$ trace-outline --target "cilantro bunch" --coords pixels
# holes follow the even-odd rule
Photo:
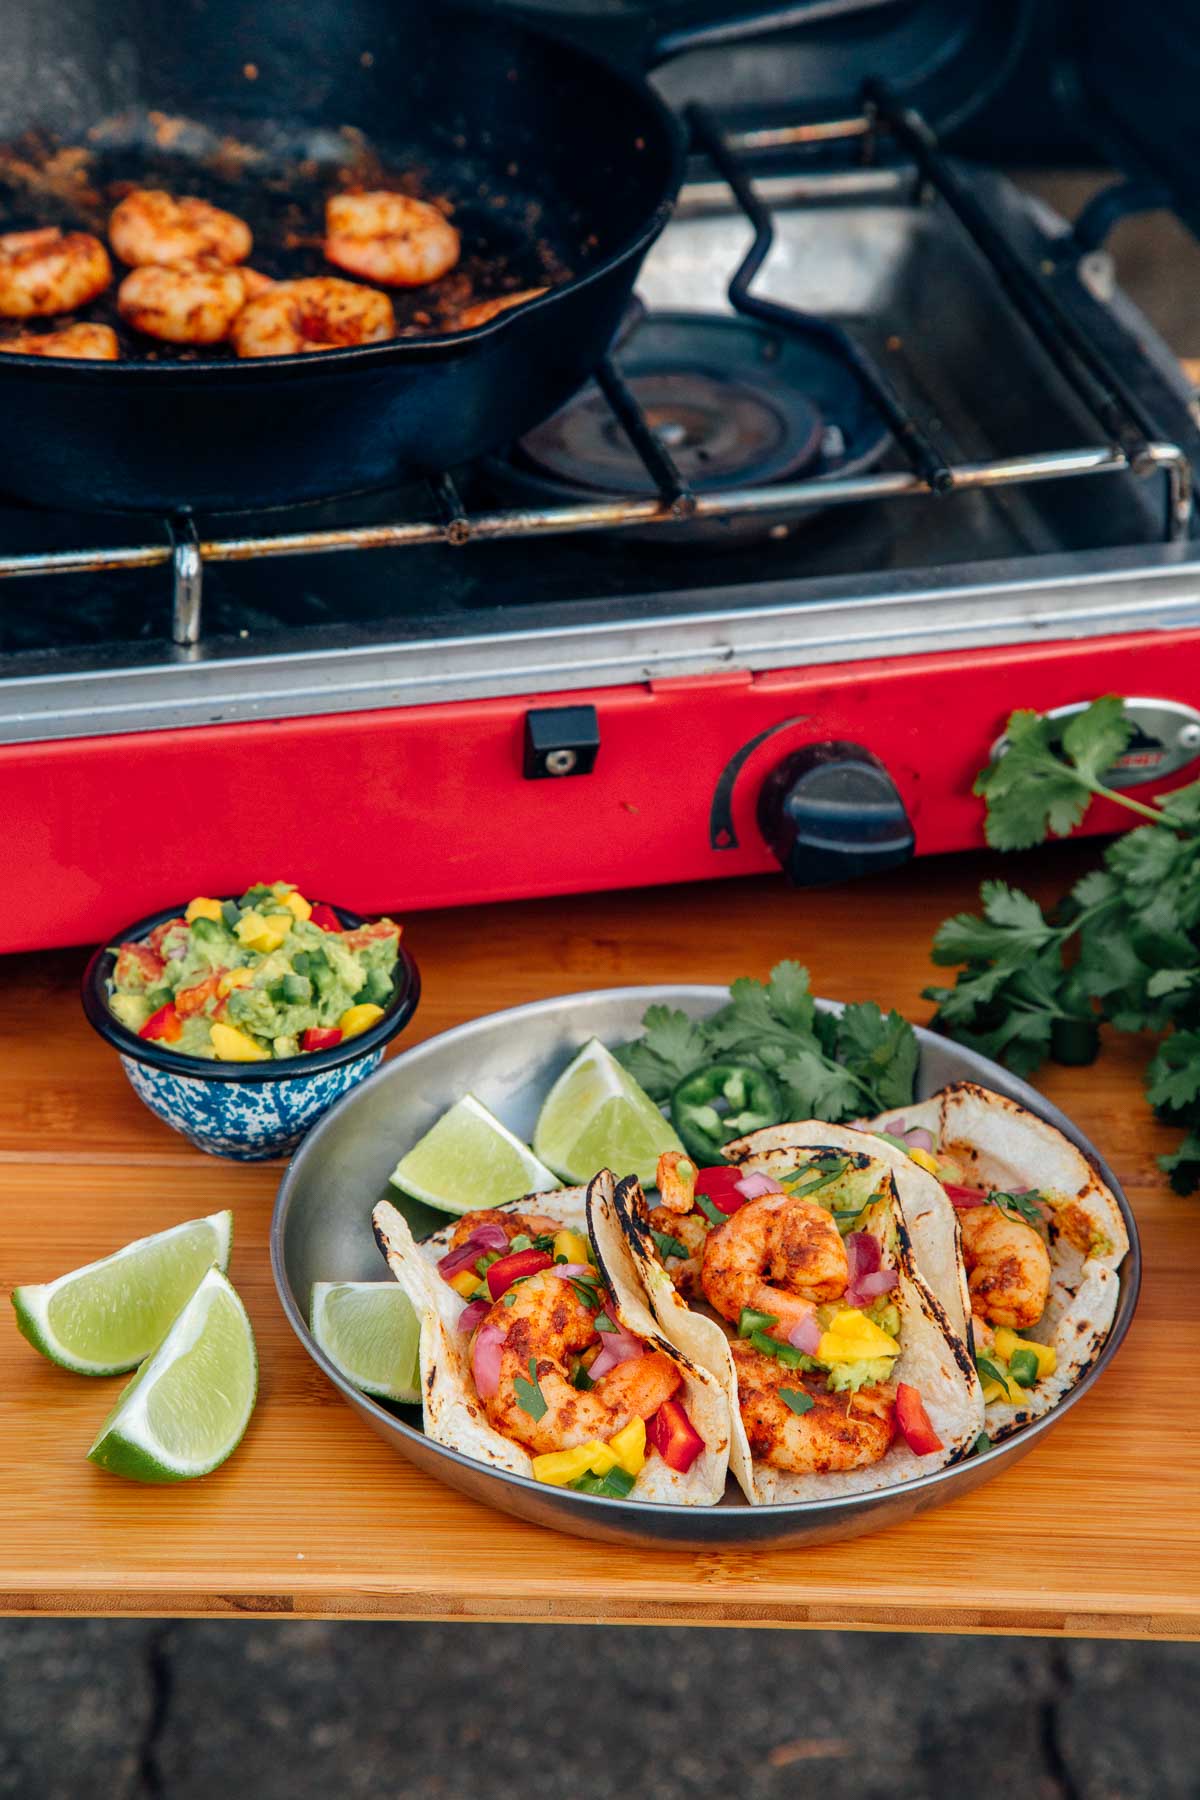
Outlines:
[[[615,1051],[620,1061],[654,1100],[667,1100],[686,1076],[715,1063],[730,1060],[768,1071],[781,1087],[786,1107],[780,1120],[812,1118],[833,1122],[900,1108],[912,1102],[919,1048],[912,1028],[895,1010],[885,1014],[875,1003],[848,1004],[840,1015],[817,1011],[807,969],[793,961],[782,961],[772,971],[767,983],[744,977],[731,983],[729,1002],[710,1018],[699,1020],[661,1004],[649,1007],[643,1018],[644,1035]]]
[[[1105,796],[1148,822],[1107,844],[1101,866],[1081,878],[1048,917],[1031,897],[996,880],[982,884],[980,914],[960,914],[942,923],[933,943],[934,962],[961,966],[953,986],[923,990],[938,1006],[934,1022],[948,1034],[1028,1076],[1049,1056],[1080,1063],[1095,1054],[1101,1020],[1123,1031],[1165,1033],[1145,1073],[1147,1098],[1162,1119],[1186,1128],[1178,1150],[1159,1159],[1178,1193],[1200,1186],[1200,782],[1177,790],[1152,807],[1104,784],[1102,777],[1126,749],[1136,730],[1119,696],[1104,697],[1073,717],[1064,728],[1036,711],[1018,711],[1008,721],[1006,753],[978,776],[974,790],[987,801],[987,840],[998,849],[1025,849],[1079,825],[1094,796]]]

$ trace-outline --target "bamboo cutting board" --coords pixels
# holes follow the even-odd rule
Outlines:
[[[1040,1084],[1106,1152],[1140,1218],[1146,1264],[1142,1304],[1124,1348],[1096,1390],[1018,1465],[965,1499],[869,1538],[812,1550],[633,1551],[556,1535],[487,1510],[413,1470],[348,1409],[293,1338],[275,1299],[266,1250],[278,1166],[247,1167],[204,1157],[140,1107],[112,1052],[87,1030],[75,997],[82,953],[0,961],[0,1275],[5,1287],[49,1278],[152,1230],[229,1205],[236,1215],[232,1275],[252,1315],[261,1357],[260,1403],[243,1447],[214,1477],[172,1489],[137,1488],[93,1469],[83,1455],[119,1384],[75,1378],[41,1360],[8,1322],[0,1324],[0,1608],[12,1613],[272,1614],[741,1624],[1200,1638],[1200,1427],[1191,1374],[1200,1364],[1200,1202],[1171,1196],[1153,1161],[1174,1135],[1155,1125],[1139,1092],[1146,1045],[1114,1038],[1092,1070],[1047,1069]],[[940,918],[972,903],[979,878],[998,866],[983,857],[932,861],[870,885],[797,895],[771,879],[480,908],[411,918],[408,938],[422,967],[425,997],[406,1043],[487,1011],[554,993],[648,981],[727,981],[791,955],[810,964],[817,993],[848,999],[874,998],[924,1020],[929,941]],[[1093,857],[1084,845],[1054,855],[1002,863],[1004,877],[1054,894]]]

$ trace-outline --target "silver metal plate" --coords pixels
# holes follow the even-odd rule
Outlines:
[[[813,1544],[849,1537],[905,1519],[976,1487],[1027,1452],[1097,1380],[1125,1335],[1137,1301],[1141,1262],[1136,1222],[1114,1176],[1082,1134],[1031,1088],[991,1062],[918,1027],[921,1056],[917,1092],[924,1098],[952,1080],[970,1079],[1009,1095],[1061,1130],[1087,1154],[1119,1200],[1130,1238],[1115,1324],[1094,1366],[1055,1410],[997,1448],[957,1466],[893,1488],[829,1501],[751,1508],[731,1480],[725,1501],[710,1509],[590,1497],[496,1470],[431,1441],[421,1432],[419,1408],[391,1410],[357,1392],[321,1353],[307,1327],[310,1290],[316,1280],[384,1279],[387,1274],[373,1239],[369,1214],[380,1197],[400,1203],[387,1178],[398,1160],[448,1106],[470,1089],[527,1142],[549,1085],[591,1036],[613,1045],[637,1035],[646,1006],[661,1002],[701,1017],[725,1002],[728,990],[704,985],[663,985],[605,990],[553,998],[488,1016],[439,1035],[396,1058],[338,1103],[300,1147],[280,1186],[270,1233],[273,1273],[284,1311],[309,1355],[369,1424],[414,1464],[452,1486],[500,1510],[580,1536],[645,1545]],[[421,1207],[413,1220],[416,1231],[446,1220]]]

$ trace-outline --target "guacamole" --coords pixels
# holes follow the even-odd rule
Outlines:
[[[394,992],[401,926],[387,918],[346,930],[330,907],[308,902],[291,883],[255,884],[237,900],[193,899],[185,914],[157,926],[145,939],[113,947],[117,959],[109,985],[109,1007],[120,1023],[146,1040],[157,1040],[186,1055],[226,1061],[258,1061],[292,1057],[334,1047],[370,1028],[381,1017]]]

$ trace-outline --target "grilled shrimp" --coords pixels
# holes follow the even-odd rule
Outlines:
[[[321,351],[388,340],[395,334],[395,320],[390,299],[373,289],[330,276],[276,282],[269,290],[250,300],[236,318],[231,337],[239,357],[261,357]]]
[[[721,1226],[711,1232],[704,1247],[701,1283],[706,1299],[723,1317],[736,1322],[743,1307],[777,1315],[776,1335],[782,1335],[813,1311],[814,1303],[837,1299],[846,1292],[849,1276],[846,1250],[830,1214],[812,1201],[773,1192],[742,1206]]]
[[[112,268],[107,252],[98,238],[84,232],[63,232],[57,226],[0,235],[0,317],[23,318],[69,312],[95,299],[112,281]]]
[[[60,329],[38,334],[29,333],[0,342],[0,351],[34,356],[74,358],[90,360],[117,360],[119,355],[118,341],[115,332],[105,324],[77,323]]]
[[[687,1254],[683,1259],[668,1251],[661,1257],[677,1291],[689,1297],[694,1296],[698,1291],[705,1245],[708,1239],[708,1226],[700,1213],[679,1214],[663,1204],[649,1212],[649,1223],[652,1230],[674,1239],[684,1247]]]
[[[326,259],[346,271],[386,286],[413,287],[434,282],[458,263],[461,245],[459,234],[437,207],[391,190],[330,196],[326,204]]]
[[[251,296],[275,285],[255,271],[224,266],[210,259],[203,263],[180,263],[167,266],[140,265],[123,278],[116,300],[121,317],[142,333],[172,343],[212,344],[223,341]]]
[[[544,286],[481,301],[466,307],[459,313],[453,329],[472,329],[488,322],[499,314],[532,301],[549,290]]]
[[[823,1380],[807,1380],[742,1339],[734,1339],[730,1346],[737,1372],[739,1404],[753,1459],[793,1473],[827,1474],[867,1467],[881,1460],[891,1445],[894,1429],[894,1390],[888,1385],[866,1386],[854,1394],[827,1392]],[[799,1414],[781,1397],[781,1389],[806,1395],[813,1404]]]
[[[649,1418],[680,1386],[682,1377],[674,1362],[660,1350],[615,1365],[590,1390],[580,1391],[572,1385],[568,1359],[602,1342],[593,1315],[567,1280],[545,1272],[508,1291],[516,1296],[510,1308],[499,1300],[478,1328],[497,1327],[505,1334],[497,1392],[481,1401],[493,1426],[535,1455],[576,1446],[594,1439],[607,1440],[636,1417]],[[530,1384],[532,1361],[546,1410],[537,1420],[521,1405],[517,1379]]]
[[[1043,1315],[1049,1294],[1051,1273],[1048,1249],[1037,1231],[1024,1221],[1010,1217],[991,1204],[962,1208],[958,1213],[973,1313],[991,1324],[1020,1328],[1035,1324]]]
[[[563,1229],[559,1222],[535,1213],[519,1213],[497,1208],[472,1210],[462,1216],[454,1227],[450,1243],[451,1251],[466,1242],[483,1225],[495,1225],[501,1227],[510,1243],[515,1236],[526,1235],[532,1238],[545,1234],[553,1234]]]
[[[242,218],[197,197],[177,197],[157,189],[135,189],[115,207],[109,222],[109,239],[118,258],[127,265],[175,265],[209,257],[226,266],[242,262],[249,256],[253,243],[251,231]]]

